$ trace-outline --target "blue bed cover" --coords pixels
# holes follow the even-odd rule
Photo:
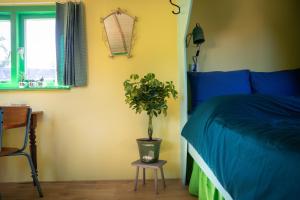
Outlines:
[[[226,96],[216,97],[198,106],[184,127],[182,134],[194,147],[212,170],[222,185],[232,197],[233,199],[246,200],[273,200],[282,199],[289,200],[300,199],[300,98],[294,97],[276,97],[260,95],[235,95],[231,96]]]

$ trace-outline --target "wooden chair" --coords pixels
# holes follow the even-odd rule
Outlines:
[[[40,197],[43,197],[43,195],[39,181],[33,164],[31,156],[27,153],[25,152],[26,146],[27,148],[29,134],[30,124],[31,112],[31,108],[27,106],[3,106],[5,107],[0,107],[0,157],[9,156],[25,156],[27,159],[29,163],[31,170],[33,182],[36,187]],[[25,127],[24,142],[22,148],[6,147],[2,146],[2,139],[3,131],[9,129],[19,128],[21,127]]]

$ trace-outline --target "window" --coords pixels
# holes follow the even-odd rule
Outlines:
[[[11,7],[5,6],[0,8],[0,89],[18,89],[53,88],[67,88],[57,83],[58,76],[57,74],[58,68],[56,64],[56,59],[55,18],[55,6],[23,6]]]
[[[4,82],[12,80],[11,79],[11,26],[9,18],[9,16],[5,16],[4,15],[0,16],[0,82]]]
[[[55,20],[50,18],[43,19],[26,19],[24,25],[25,23],[24,30],[25,30],[24,37],[24,46],[25,56],[24,60],[25,60],[24,66],[25,70],[25,78],[29,80],[38,80],[43,77],[46,81],[47,80],[55,81],[57,76],[56,69],[56,62],[55,39]]]

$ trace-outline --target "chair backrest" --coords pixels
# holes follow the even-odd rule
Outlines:
[[[31,108],[28,106],[0,106],[0,110],[2,110],[2,124],[0,128],[0,147],[2,147],[2,131],[6,129],[10,129],[22,127],[26,127],[25,134],[24,144],[22,149],[25,148],[28,140],[29,126],[30,126]]]
[[[24,127],[27,125],[28,119],[28,113],[30,109],[30,107],[28,106],[3,106],[2,108],[1,106],[3,113],[3,128],[6,129],[10,129],[15,128]]]

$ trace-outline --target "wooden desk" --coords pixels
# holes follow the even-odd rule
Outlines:
[[[43,113],[43,111],[33,111],[31,115],[30,129],[29,136],[29,142],[30,152],[35,169],[37,174],[38,174],[37,165],[37,156],[36,139],[36,134],[37,120],[38,116],[42,115]]]

